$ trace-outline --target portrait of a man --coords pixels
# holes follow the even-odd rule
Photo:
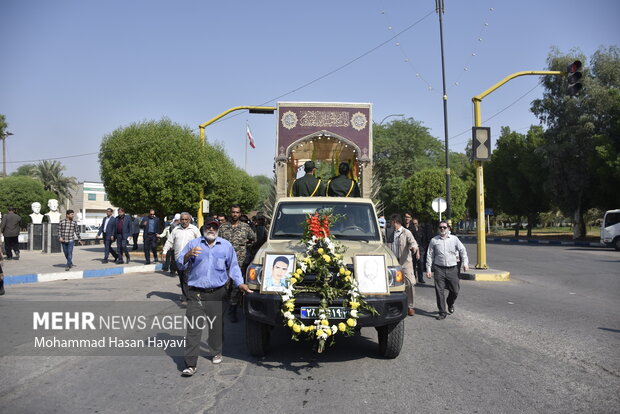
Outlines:
[[[354,271],[360,293],[365,294],[389,294],[386,269],[385,264],[385,259],[383,255],[356,255],[354,258]]]
[[[286,288],[288,280],[295,267],[295,259],[294,255],[286,254],[275,254],[267,253],[265,257],[265,262],[263,283],[261,285],[261,292],[281,292]]]

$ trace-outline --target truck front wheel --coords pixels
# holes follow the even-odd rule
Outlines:
[[[399,355],[402,348],[404,337],[404,319],[395,324],[391,324],[379,327],[376,328],[378,333],[379,352],[384,358],[393,359]]]
[[[613,247],[614,245],[615,250],[620,251],[620,237],[616,237],[613,242]]]
[[[268,325],[246,318],[246,344],[249,351],[252,356],[261,357],[267,353],[270,340],[270,328]]]

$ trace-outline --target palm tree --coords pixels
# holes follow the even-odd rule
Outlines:
[[[53,161],[43,160],[38,163],[32,173],[33,177],[42,182],[44,189],[55,193],[58,198],[59,204],[63,204],[71,198],[71,193],[77,185],[77,180],[73,177],[67,177],[62,174],[65,168],[59,161]]]

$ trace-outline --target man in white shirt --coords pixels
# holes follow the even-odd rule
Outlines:
[[[184,211],[180,216],[180,225],[173,229],[168,237],[162,251],[162,256],[165,256],[169,249],[174,249],[175,261],[178,260],[180,253],[189,241],[201,236],[199,229],[197,227],[190,223],[192,219],[191,215]],[[186,270],[177,269],[182,291],[182,304],[187,304],[188,295],[189,295],[187,274]]]
[[[447,304],[447,313],[451,314],[454,313],[454,304],[459,292],[459,281],[457,265],[459,254],[463,265],[464,272],[468,270],[468,258],[466,249],[457,237],[450,234],[447,221],[441,221],[439,224],[439,234],[431,239],[427,252],[426,265],[427,278],[435,277],[435,289],[437,304],[439,312],[437,319],[441,320],[446,318],[446,302]],[[446,300],[444,291],[446,287],[450,291]]]

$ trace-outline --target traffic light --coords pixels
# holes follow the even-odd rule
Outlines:
[[[577,94],[582,88],[582,85],[580,81],[582,77],[582,73],[581,71],[582,65],[581,61],[577,60],[567,66],[568,89],[568,93],[573,96]]]
[[[482,161],[489,161],[491,158],[491,142],[490,127],[472,127],[472,156],[473,160]]]

